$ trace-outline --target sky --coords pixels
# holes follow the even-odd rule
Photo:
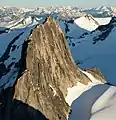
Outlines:
[[[24,7],[35,8],[41,6],[47,7],[50,6],[59,6],[63,5],[65,6],[69,5],[83,8],[95,7],[104,5],[109,6],[114,6],[115,8],[116,4],[116,0],[0,0],[0,6],[9,6],[20,7]]]

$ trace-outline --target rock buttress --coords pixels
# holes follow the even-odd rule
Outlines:
[[[67,88],[76,85],[78,81],[86,85],[89,81],[89,77],[88,79],[77,67],[73,60],[68,46],[63,33],[58,24],[50,17],[46,19],[45,23],[38,26],[33,30],[32,35],[30,38],[30,42],[28,44],[26,60],[26,70],[22,76],[18,79],[16,84],[15,87],[13,99],[21,101],[26,104],[27,104],[40,111],[44,116],[50,120],[67,120],[70,109],[69,105],[66,103],[65,99],[67,92]],[[18,107],[14,109],[15,113],[17,111]],[[35,116],[34,120],[38,120],[37,116],[36,118]]]

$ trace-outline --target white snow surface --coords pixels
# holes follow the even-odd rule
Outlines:
[[[94,76],[89,73],[85,71],[82,71],[84,74],[88,76],[88,77],[91,81],[91,82],[87,84],[89,85],[85,85],[79,82],[78,81],[77,85],[72,87],[73,88],[68,88],[67,91],[68,91],[67,95],[65,99],[67,103],[71,106],[72,102],[76,99],[85,91],[89,89],[93,86],[98,84],[102,84],[100,81],[93,77]]]
[[[65,99],[66,101],[69,105],[70,107],[74,100],[76,100],[82,93],[92,87],[90,86],[92,85],[87,86],[81,83],[77,83],[77,85],[72,87],[73,88],[68,88],[67,91],[68,91],[67,95]]]
[[[109,23],[111,19],[111,17],[107,17],[105,18],[93,18],[101,25],[105,25]]]
[[[95,103],[92,108],[92,116],[91,116],[90,120],[116,120],[116,112],[115,114],[116,110],[116,87],[110,86],[109,87],[107,91],[105,91],[105,93],[101,96],[100,97]]]
[[[9,28],[13,28],[11,29],[16,28],[21,28],[30,27],[34,25],[38,24],[42,21],[41,20],[43,21],[41,17],[39,18],[38,18],[35,16],[27,16],[29,17],[24,17],[17,21],[13,21],[9,24],[5,25]]]
[[[88,16],[85,16],[81,17],[75,20],[75,22],[79,27],[89,31],[92,31],[96,29],[99,25],[96,23],[98,21],[95,21],[93,17]]]
[[[76,119],[81,120],[116,120],[116,113],[115,115],[116,107],[116,102],[115,104],[116,98],[116,87],[107,85],[105,84],[100,84],[96,85],[92,87],[86,91],[85,91],[74,101],[73,102],[71,106],[72,111],[70,115],[69,120],[78,120]],[[77,94],[78,96],[78,93]]]
[[[70,47],[72,54],[73,57],[75,61],[78,60],[81,64],[78,65],[83,69],[94,67],[98,67],[106,78],[110,82],[115,85],[116,85],[115,79],[116,79],[115,73],[116,59],[116,52],[115,48],[116,44],[115,40],[116,36],[115,31],[116,33],[116,28],[114,27],[107,38],[103,41],[99,41],[95,44],[93,44],[93,38],[101,34],[101,32],[97,30],[94,32],[90,34],[91,31],[96,29],[98,25],[96,23],[93,19],[89,19],[82,17],[77,19],[76,19],[73,24],[69,23],[68,26],[70,30],[69,32],[64,35],[72,36],[72,40],[75,44],[74,48],[73,46]],[[103,84],[89,73],[85,71],[81,71],[89,77],[92,82],[91,82],[87,85],[77,82],[77,85],[67,89],[67,91],[66,102],[71,106],[72,110],[69,120],[116,120],[116,114],[115,116],[116,106],[116,87],[105,84]],[[0,86],[0,90],[8,87],[13,85],[15,81],[18,74],[19,68],[18,63],[21,58],[22,46],[23,44],[27,39],[31,33],[31,31],[38,23],[43,22],[43,19],[36,18],[36,19],[32,17],[28,17],[25,19],[22,19],[16,22],[10,23],[10,27],[13,25],[17,25],[8,31],[10,32],[8,32],[0,33]],[[95,19],[98,23],[103,25],[108,23],[110,18],[104,19],[99,19],[95,18]],[[53,86],[49,85],[50,89],[54,90],[53,91],[53,95],[54,97],[57,93]],[[65,31],[65,24],[61,22],[60,24],[61,28]],[[87,32],[88,34],[83,37],[84,38],[79,38],[79,36],[83,34],[83,33]],[[1,28],[2,31],[6,28]],[[23,20],[23,24],[22,25],[22,20]]]
[[[69,120],[116,120],[116,113],[115,115],[116,107],[116,87],[111,85],[106,84],[102,84],[95,78],[89,73],[85,71],[81,71],[90,78],[92,82],[87,85],[86,86],[80,83],[77,83],[77,85],[67,89],[68,92],[66,97],[66,101],[71,107],[72,112],[71,113],[69,117]],[[106,80],[110,83],[114,85],[116,85],[116,81],[115,70],[116,62],[115,64],[116,58],[116,54],[115,49],[116,44],[115,40],[116,36],[115,31],[116,33],[116,27],[114,23],[112,25],[114,24],[114,26],[110,32],[105,34],[109,35],[103,40],[99,39],[98,40],[94,45],[94,39],[97,38],[105,32],[105,30],[103,31],[96,30],[93,32],[83,36],[82,38],[75,38],[77,39],[72,38],[72,42],[76,45],[74,46],[70,46],[70,47],[74,60],[79,62],[78,66],[79,66],[83,69],[92,68],[94,67],[99,68],[102,73],[106,78]],[[105,25],[109,23],[111,18],[103,18],[105,19],[99,18],[96,19],[100,25]],[[78,31],[77,29],[74,36],[77,35]],[[71,34],[70,32],[70,36],[73,36],[72,32]],[[82,27],[79,28],[82,29]]]
[[[1,67],[0,74],[0,88],[4,88],[4,89],[8,87],[13,85],[15,81],[18,74],[19,68],[18,63],[21,58],[22,46],[24,42],[25,41],[26,41],[30,34],[32,29],[35,27],[33,25],[32,27],[20,28],[10,30],[10,32],[6,33],[4,33],[0,34],[0,69]]]
[[[69,120],[103,120],[116,120],[116,113],[115,115],[116,107],[116,87],[105,84],[100,83],[100,81],[99,81],[92,76],[91,74],[84,71],[82,72],[87,75],[91,80],[92,82],[91,81],[88,85],[84,85],[81,83],[77,83],[77,86],[71,87],[73,88],[68,88],[68,93],[66,97],[66,101],[71,107],[71,111],[72,111],[69,117]],[[96,82],[97,81],[99,82]]]
[[[86,29],[83,28],[78,26],[75,22],[73,24],[69,23],[68,24],[69,31],[66,33],[65,33],[65,29],[66,27],[64,23],[62,22],[61,21],[60,25],[65,34],[65,35],[70,37],[66,40],[68,40],[73,59],[77,62],[79,67],[82,69],[86,69],[95,67],[100,69],[101,73],[103,74],[107,81],[114,85],[116,85],[116,80],[115,82],[116,77],[115,72],[116,60],[116,49],[115,51],[116,42],[115,40],[116,36],[115,31],[116,33],[116,27],[114,23],[114,28],[108,33],[104,34],[105,31],[101,31],[97,30],[97,29],[91,32]],[[111,18],[109,17],[107,18],[94,18],[98,23],[103,25],[108,24]],[[99,37],[100,35],[103,36],[107,35],[105,39],[103,40]],[[93,44],[95,38],[98,38],[98,42],[96,39],[96,44]],[[83,22],[83,24],[86,24],[86,22]],[[77,19],[77,20],[82,18],[83,17]],[[82,34],[87,33],[84,35]],[[73,45],[71,44],[74,43]],[[110,29],[109,27],[108,29]]]
[[[103,33],[97,30],[90,34],[84,36],[83,38],[73,39],[72,40],[75,44],[75,46],[70,46],[71,52],[74,60],[78,62],[79,63],[78,66],[82,69],[86,69],[95,67],[100,69],[100,70],[105,77],[107,81],[114,85],[116,85],[116,83],[115,78],[116,80],[115,70],[116,62],[116,40],[115,42],[116,34],[116,27],[115,27],[110,31],[109,35],[107,32],[106,34],[108,35],[104,40],[100,40],[102,39],[98,37],[103,34]],[[94,43],[94,39],[97,38],[98,38],[98,42],[97,40],[95,45]]]
[[[64,22],[61,21],[59,24],[60,24],[60,26],[65,34],[66,35],[74,38],[75,39],[76,39],[84,33],[89,31],[87,30],[82,28],[78,26],[75,22],[71,24],[72,23],[68,23],[68,26],[69,30],[66,34],[65,30],[66,26],[65,26]]]

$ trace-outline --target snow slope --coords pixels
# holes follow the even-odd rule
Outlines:
[[[85,71],[81,71],[87,76],[88,76],[91,81],[88,85],[85,85],[79,82],[78,81],[77,85],[72,87],[73,88],[68,88],[67,91],[68,91],[67,95],[65,99],[66,101],[69,105],[70,107],[74,100],[75,100],[85,91],[86,91],[92,87],[98,84],[104,84],[99,80],[94,77],[94,76],[89,73]]]
[[[73,37],[77,38],[85,32],[87,32],[89,31],[85,29],[80,27],[77,25],[75,20],[72,22],[66,21],[62,21],[59,23],[61,28],[62,28],[63,32],[64,30],[65,35],[69,36],[73,36]]]
[[[101,96],[100,97],[94,104],[92,108],[92,118],[91,116],[90,120],[96,120],[100,119],[98,120],[104,120],[102,119],[107,120],[115,120],[116,118],[116,113],[115,115],[116,107],[116,102],[115,104],[116,98],[116,87],[110,86],[109,86],[108,90],[104,92],[105,93]]]
[[[111,19],[111,17],[107,17],[103,18],[94,18],[99,24],[100,25],[105,25],[109,23]]]
[[[109,23],[111,19],[110,17],[108,18],[94,18],[90,15],[86,15],[84,16],[79,18],[72,20],[74,19],[70,20],[64,20],[58,21],[60,25],[60,26],[64,32],[65,35],[67,39],[70,46],[75,46],[75,41],[79,41],[77,42],[80,43],[80,40],[79,39],[84,37],[84,36],[89,34],[96,29],[101,25],[104,25]]]
[[[107,85],[105,84],[98,84],[100,85],[96,85],[92,87],[86,91],[85,91],[73,102],[71,106],[72,110],[72,112],[71,112],[69,120],[78,120],[76,119],[81,120],[115,120],[116,118],[115,112],[116,110],[116,102],[115,104],[116,98],[116,87]],[[78,96],[78,91],[77,94]]]
[[[31,34],[32,30],[34,29],[36,25],[42,23],[43,21],[43,19],[32,16],[29,16],[25,18],[21,18],[19,21],[15,22],[15,21],[10,25],[5,28],[6,27],[1,27],[0,30],[0,82],[0,88],[3,89],[7,88],[8,86],[12,86],[14,83],[18,74],[20,63],[22,48],[23,45],[27,39]]]
[[[110,85],[108,84],[102,84],[98,82],[96,78],[89,73],[84,71],[83,70],[84,75],[85,73],[92,81],[93,82],[85,86],[79,83],[76,84],[78,85],[67,89],[68,93],[66,97],[67,104],[68,103],[71,107],[71,112],[69,116],[69,120],[116,120],[116,114],[115,116],[116,106],[116,87],[111,85],[111,84],[116,85],[116,80],[115,82],[116,77],[115,73],[116,59],[116,44],[115,40],[116,36],[116,19],[114,16],[109,23],[105,25],[100,26],[95,30],[87,34],[86,34],[81,37],[76,39],[72,39],[72,40],[75,45],[76,46],[70,46],[71,51],[73,57],[76,62],[82,69],[86,69],[95,67],[100,69],[100,70],[106,78],[109,83],[111,83]]]
[[[71,106],[71,112],[69,116],[69,120],[115,120],[116,118],[115,112],[116,110],[116,102],[115,104],[116,98],[116,87],[107,84],[103,84],[92,75],[89,73],[85,71],[81,71],[85,74],[90,78],[92,82],[91,81],[88,85],[84,85],[80,83],[77,83],[77,85],[67,89],[68,91],[66,98],[66,102]]]
[[[87,33],[87,35],[90,31],[87,30],[79,27],[75,22],[73,19],[73,22],[68,21],[64,20],[66,21],[60,21],[59,24],[65,35],[70,46],[74,46],[73,41],[71,40],[75,40],[79,38],[83,33]]]
[[[68,40],[72,39],[71,40],[72,42],[70,46],[70,47],[74,60],[77,61],[78,66],[79,66],[84,69],[94,67],[100,68],[101,71],[108,81],[114,85],[116,85],[116,81],[115,70],[116,53],[115,48],[116,44],[115,40],[116,34],[115,35],[116,29],[115,18],[107,25],[106,25],[93,28],[94,26],[93,21],[92,24],[88,22],[87,26],[80,24],[79,20],[83,18],[79,18],[78,20],[73,21],[69,21],[65,20],[60,22],[60,26],[61,26]],[[88,72],[82,71],[84,74],[88,76],[91,80],[91,81],[88,85],[84,85],[80,83],[77,83],[77,86],[73,86],[72,88],[68,88],[67,91],[66,102],[71,106],[72,110],[72,112],[69,120],[116,120],[115,112],[116,108],[116,103],[115,105],[116,97],[116,87],[105,84],[103,84],[92,75]],[[10,28],[0,28],[0,84],[0,89],[4,89],[8,87],[13,85],[15,81],[18,74],[20,63],[22,48],[22,47],[27,39],[30,35],[32,30],[34,29],[36,25],[42,22],[43,22],[44,18],[42,19],[39,17],[28,16],[28,17],[22,19],[16,22],[11,23]],[[54,96],[56,93],[56,91],[54,91]],[[83,21],[83,24],[87,22]],[[90,31],[93,29],[95,31]],[[53,89],[51,85],[50,87]],[[92,27],[90,26],[93,25]]]
[[[104,17],[113,16],[111,15],[115,13],[115,12],[112,8],[112,7],[103,6],[99,6],[95,8],[84,9],[80,11],[83,12],[87,13],[85,14],[90,14],[95,17]]]
[[[85,15],[85,16],[79,18],[75,20],[75,23],[80,27],[89,31],[92,31],[96,29],[99,25],[99,24],[93,17],[89,15]]]
[[[10,24],[9,24],[5,27],[1,27],[0,30],[0,82],[0,89],[4,89],[8,87],[8,86],[12,86],[14,83],[18,74],[20,63],[22,48],[22,47],[28,38],[31,34],[32,30],[36,27],[36,25],[43,23],[46,17],[46,16],[42,18],[42,17],[35,15],[29,15],[31,16],[24,17],[17,21],[15,21]]]
[[[42,23],[45,18],[43,18],[38,16],[30,15],[26,17],[23,17],[19,20],[17,21],[13,21],[10,23],[5,26],[12,29],[15,28],[21,28],[30,27],[34,25]]]
[[[100,70],[106,78],[111,84],[116,85],[116,80],[115,82],[116,77],[115,72],[116,60],[116,47],[115,49],[116,43],[115,39],[116,37],[116,27],[115,25],[116,21],[114,20],[115,21],[110,21],[112,22],[107,25],[101,26],[99,28],[87,35],[85,35],[82,37],[78,39],[73,39],[72,41],[74,42],[75,46],[70,46],[70,47],[72,54],[73,57],[77,64],[83,69],[91,68],[92,67],[96,67],[100,69]]]
[[[26,28],[14,29],[7,33],[4,33],[0,34],[0,69],[1,67],[0,72],[0,88],[4,88],[4,89],[9,86],[12,86],[14,83],[16,79],[18,72],[20,63],[19,62],[21,58],[22,44],[23,46],[24,41],[26,41],[26,40],[29,36],[33,27],[28,27]]]

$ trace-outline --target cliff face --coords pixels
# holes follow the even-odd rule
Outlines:
[[[69,48],[67,44],[63,34],[57,23],[51,18],[48,18],[45,22],[44,24],[40,25],[35,29],[33,30],[32,35],[30,38],[30,42],[29,42],[27,50],[26,63],[26,72],[19,79],[15,87],[14,99],[20,100],[41,111],[48,119],[53,120],[65,120],[68,118],[69,108],[68,104],[65,101],[66,94],[67,92],[67,88],[73,86],[79,81],[83,83],[83,84],[87,84],[90,80],[78,69],[73,60],[70,53]]]
[[[16,83],[15,84],[13,88],[9,88],[2,93],[2,101],[5,101],[5,106],[1,107],[0,106],[0,110],[4,112],[3,113],[7,114],[7,117],[1,116],[5,120],[39,120],[37,119],[43,120],[47,119],[52,120],[67,120],[70,109],[69,105],[66,103],[65,98],[67,94],[67,88],[71,87],[75,85],[79,82],[86,85],[91,81],[76,65],[71,56],[71,54],[63,33],[58,24],[50,17],[46,19],[46,21],[42,24],[37,26],[32,32],[32,34],[27,41],[23,44],[22,55],[20,61],[20,68]]]

